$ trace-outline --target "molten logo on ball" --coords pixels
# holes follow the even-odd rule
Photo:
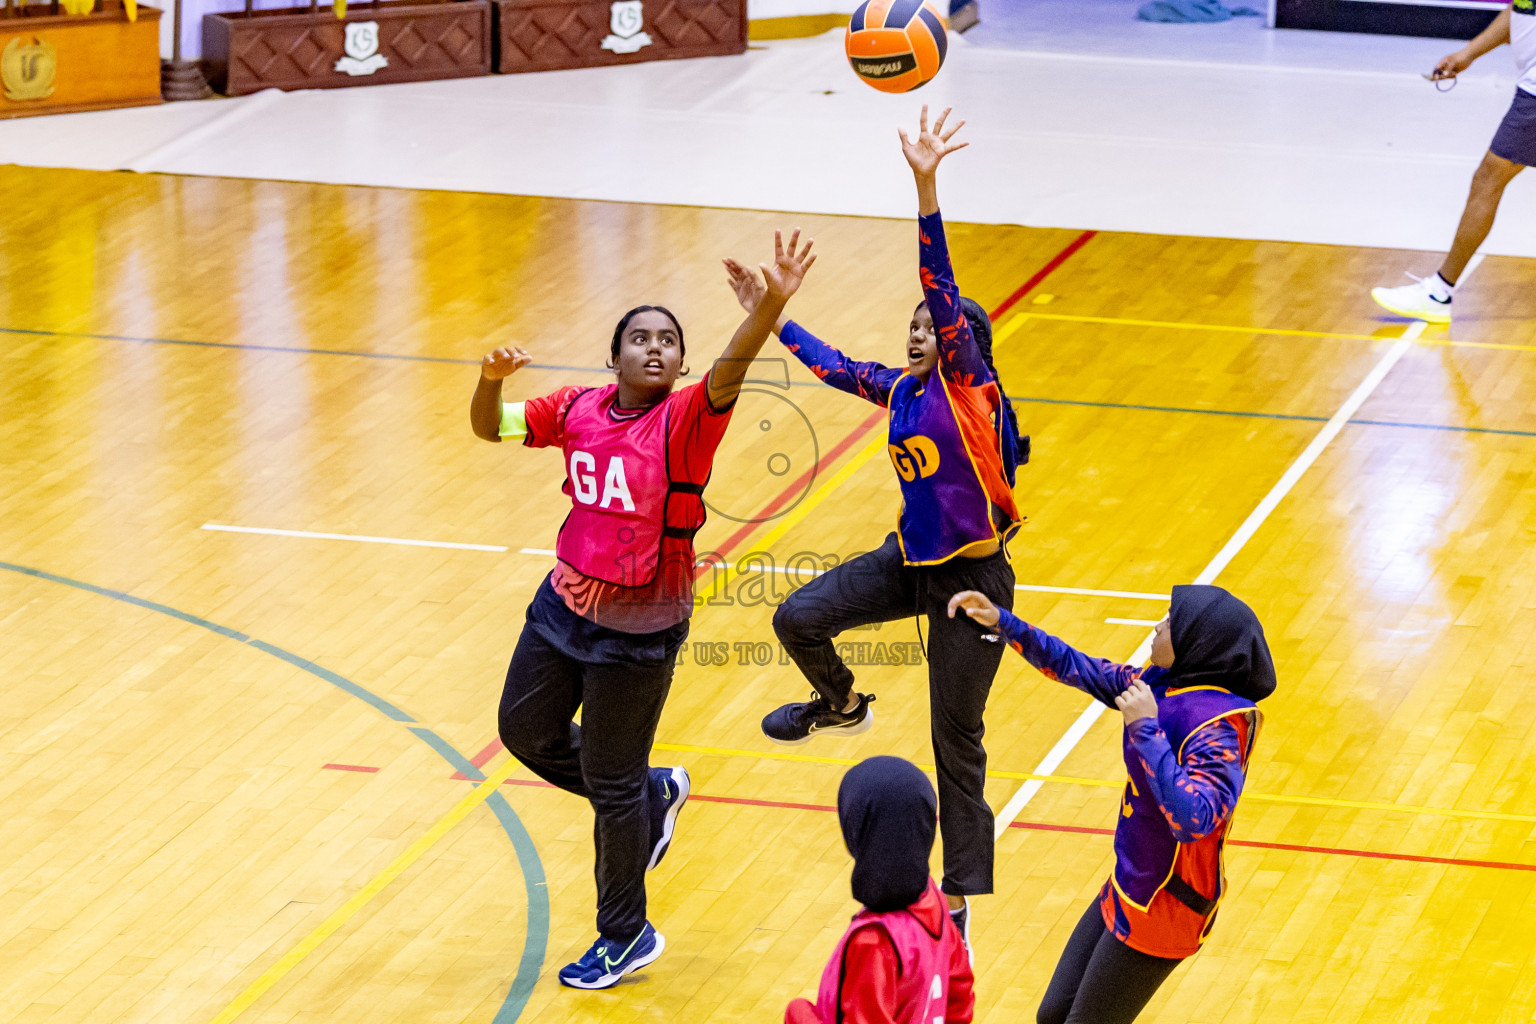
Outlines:
[[[845,39],[847,56],[854,71],[871,86],[884,92],[899,93],[916,89],[931,80],[942,66],[947,50],[947,37],[944,19],[931,0],[866,0],[852,15]]]

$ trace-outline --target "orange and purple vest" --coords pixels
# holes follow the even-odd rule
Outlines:
[[[1224,887],[1222,848],[1230,817],[1199,841],[1179,842],[1156,800],[1142,764],[1126,730],[1122,751],[1128,774],[1114,840],[1116,860],[1112,881],[1122,900],[1145,912],[1159,892],[1166,889],[1171,896],[1208,920],[1212,919]],[[1185,742],[1200,728],[1221,719],[1232,719],[1241,739],[1241,767],[1245,770],[1262,717],[1254,703],[1217,687],[1196,686],[1183,689],[1171,688],[1158,696],[1158,722],[1175,754],[1181,761]],[[1156,690],[1159,686],[1152,669],[1142,678]],[[1202,892],[1190,879],[1198,879],[1213,892]]]
[[[903,501],[898,534],[906,564],[933,564],[945,561],[971,545],[992,540],[1005,544],[1019,527],[1021,518],[1004,474],[1000,439],[993,419],[1002,399],[994,381],[968,387],[946,379],[938,367],[924,381],[905,373],[890,389],[888,452],[899,477]]]

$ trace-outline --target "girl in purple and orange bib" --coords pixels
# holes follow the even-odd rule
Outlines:
[[[917,139],[901,134],[903,152],[914,174],[918,195],[919,278],[924,298],[911,317],[904,367],[854,361],[792,321],[781,319],[776,328],[782,343],[823,382],[889,410],[888,452],[900,484],[902,503],[896,528],[876,550],[844,562],[796,590],[777,610],[772,621],[779,640],[815,691],[810,700],[782,705],[762,719],[763,734],[779,744],[800,744],[814,737],[862,733],[872,725],[872,694],[855,691],[855,676],[835,649],[833,639],[845,630],[912,617],[926,620],[931,728],[944,842],[943,890],[961,933],[969,935],[969,895],[993,892],[993,816],[985,797],[984,711],[1003,647],[945,616],[947,599],[958,590],[977,590],[1004,606],[1011,606],[1015,578],[1004,547],[1022,522],[1011,491],[1016,466],[1028,459],[1028,438],[1022,436],[991,362],[991,322],[978,304],[961,296],[955,281],[938,204],[936,171],[941,159],[967,144],[950,142],[964,121],[946,129],[947,109],[930,128],[924,106]],[[743,306],[753,308],[756,289],[751,275],[727,261],[733,285]]]
[[[541,778],[590,801],[595,817],[598,938],[583,957],[558,972],[563,985],[603,989],[659,957],[665,940],[646,919],[645,873],[665,855],[690,782],[683,768],[649,769],[651,745],[693,607],[694,535],[706,519],[702,493],[747,369],[812,262],[811,243],[798,250],[798,230],[785,250],[776,233],[775,265],[763,266],[765,302],[746,318],[702,382],[672,391],[683,370],[684,332],[674,316],[662,307],[642,306],[625,313],[613,335],[610,362],[616,381],[605,387],[569,387],[523,402],[503,403],[502,380],[532,360],[523,349],[499,349],[485,357],[470,411],[474,433],[485,440],[520,439],[525,447],[561,447],[571,508],[556,540],[556,566],[536,592],[507,673],[499,711],[499,736],[511,754]]]
[[[1069,939],[1037,1014],[1040,1024],[1129,1024],[1180,961],[1196,953],[1209,933],[1225,888],[1221,849],[1243,786],[1262,716],[1254,704],[1275,691],[1275,668],[1260,624],[1250,607],[1220,587],[1196,585],[1173,587],[1170,615],[1156,627],[1149,668],[1142,669],[1089,657],[973,592],[955,594],[949,607],[998,632],[1046,677],[1074,687],[1121,711],[1125,721],[1123,745],[1128,778],[1114,837],[1116,863],[1097,900],[1088,908]]]
[[[816,1003],[797,998],[786,1010],[785,1024],[969,1024],[974,1013],[973,978],[963,938],[948,914],[944,898],[930,877],[928,863],[936,832],[936,798],[929,780],[916,766],[898,757],[880,756],[867,759],[847,772],[838,791],[838,813],[844,839],[853,858],[852,892],[863,908],[854,918],[823,972]]]

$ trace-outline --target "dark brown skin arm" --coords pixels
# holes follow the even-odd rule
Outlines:
[[[480,378],[471,403],[470,416],[472,428],[476,436],[484,440],[499,443],[502,412],[502,381],[517,370],[531,362],[532,357],[524,350],[518,347],[504,348],[494,350],[483,358]]]

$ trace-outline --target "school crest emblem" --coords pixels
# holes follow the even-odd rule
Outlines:
[[[50,43],[37,36],[25,44],[20,37],[11,39],[0,56],[0,82],[3,86],[5,98],[12,101],[28,101],[45,99],[52,94],[57,67],[56,50]]]
[[[643,30],[643,15],[642,0],[617,0],[612,5],[610,15],[611,34],[604,38],[600,46],[617,54],[632,54],[653,41]]]
[[[347,55],[336,62],[335,70],[354,76],[371,75],[388,64],[388,59],[378,54],[379,28],[377,21],[347,23],[345,27],[344,49]]]

